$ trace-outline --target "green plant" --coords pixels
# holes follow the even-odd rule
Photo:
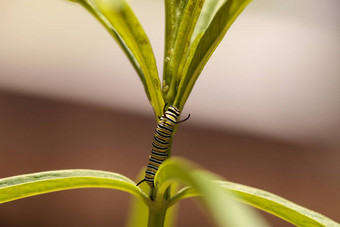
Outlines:
[[[268,212],[299,226],[340,226],[339,224],[313,211],[309,210],[268,192],[242,185],[222,180],[217,176],[196,166],[190,162],[179,158],[169,158],[161,166],[155,178],[156,187],[153,192],[146,183],[137,188],[135,182],[120,174],[109,172],[93,170],[63,170],[37,173],[6,178],[0,180],[0,203],[7,202],[31,196],[62,190],[91,187],[116,189],[127,192],[135,196],[128,226],[172,226],[176,210],[173,206],[183,199],[199,196],[214,219],[219,226],[266,226],[266,224],[246,206],[241,204],[244,203]],[[166,33],[163,78],[163,83],[160,82],[155,60],[149,41],[140,24],[127,3],[123,0],[73,0],[83,6],[100,21],[121,47],[134,67],[142,82],[148,98],[154,110],[156,119],[162,114],[165,103],[175,106],[182,110],[189,95],[197,79],[205,64],[233,22],[251,0],[165,0],[166,24]],[[154,200],[149,199],[151,192],[155,194]],[[169,152],[171,156],[171,145]]]

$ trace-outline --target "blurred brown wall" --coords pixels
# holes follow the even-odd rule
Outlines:
[[[108,109],[14,94],[0,91],[0,178],[39,171],[75,168],[97,169],[118,172],[134,179],[138,172],[147,162],[155,125],[154,119],[141,117],[136,113],[127,113],[112,109]],[[327,145],[313,146],[306,144],[296,144],[263,137],[200,127],[194,124],[195,113],[191,113],[193,119],[181,125],[176,135],[172,155],[185,157],[196,162],[206,169],[213,171],[232,181],[264,189],[282,196],[299,204],[320,212],[340,222],[340,164],[340,151]],[[25,199],[0,205],[0,226],[123,226],[128,210],[129,196],[121,192],[102,189],[82,189],[54,193]],[[208,217],[202,215],[198,201],[186,200],[181,203],[178,226],[214,226]],[[264,215],[275,226],[293,226],[270,215]]]

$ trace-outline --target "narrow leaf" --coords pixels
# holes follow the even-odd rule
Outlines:
[[[203,6],[204,0],[189,0],[185,1],[176,1],[170,2],[177,4],[170,9],[174,9],[170,13],[176,13],[176,15],[170,15],[175,18],[170,25],[165,24],[168,26],[175,26],[170,29],[170,37],[166,38],[166,45],[172,45],[170,46],[166,46],[166,51],[164,69],[164,76],[163,76],[165,84],[162,86],[169,86],[169,90],[162,90],[166,93],[165,98],[166,102],[172,104],[174,100],[177,89],[181,77],[181,73],[180,75],[182,65],[181,62],[185,61],[188,50],[190,43],[191,37]],[[166,13],[170,10],[166,9]],[[181,15],[177,15],[178,12]],[[172,41],[167,41],[170,39]]]
[[[300,206],[294,203],[283,198],[273,194],[266,191],[243,185],[225,181],[217,181],[216,183],[222,188],[227,191],[233,193],[237,195],[236,199],[246,204],[250,205],[267,212],[272,214],[289,222],[295,225],[303,227],[313,227],[317,226],[334,227],[340,227],[340,225],[332,220],[318,213]],[[182,199],[201,195],[192,188],[185,188],[176,195],[171,202],[173,203]]]
[[[127,220],[126,226],[129,227],[136,227],[134,226],[146,227],[148,223],[149,209],[149,208],[144,202],[139,199],[135,197],[132,197],[130,203],[130,207]],[[150,188],[145,182],[144,184],[140,184],[139,186],[143,192],[147,195],[150,193]],[[138,182],[145,177],[145,168],[143,168],[139,173],[136,182]]]
[[[168,207],[166,214],[164,225],[164,227],[173,227],[178,225],[176,225],[178,213],[178,207],[177,205],[173,205],[175,206]],[[178,190],[178,185],[176,184],[172,184],[170,189],[170,195],[174,195]],[[169,200],[170,198],[166,199]]]
[[[137,72],[143,84],[149,100],[154,109],[156,116],[161,116],[164,103],[161,92],[159,78],[155,59],[149,40],[137,18],[125,0],[71,0],[77,2],[84,6],[107,30],[118,43],[125,53]]]
[[[209,0],[211,1],[206,1],[203,7],[201,15],[197,22],[195,30],[193,33],[186,61],[180,73],[183,77],[179,86],[174,105],[182,109],[199,75],[203,69],[206,63],[230,27],[234,21],[251,0]]]
[[[233,200],[231,195],[222,190],[213,180],[215,177],[211,174],[205,171],[198,169],[188,162],[177,158],[172,158],[165,161],[160,167],[155,177],[156,188],[157,186],[159,188],[156,200],[161,199],[162,198],[167,187],[173,183],[173,182],[180,183],[186,186],[190,186],[202,195],[202,200],[219,226],[248,226],[257,227],[255,226],[263,227],[268,225],[247,207]],[[172,205],[173,203],[168,204]]]
[[[135,197],[131,198],[130,208],[126,225],[128,227],[136,227],[134,226],[144,227],[148,226],[149,208],[144,202],[139,199]],[[168,209],[167,209],[164,223],[164,227],[171,227],[175,226],[176,219],[178,208],[177,210],[177,206],[173,206]],[[145,194],[150,194],[151,191],[149,186],[145,183],[144,183],[139,185],[139,186]],[[138,175],[136,182],[138,182],[145,177],[145,168],[143,168]],[[175,188],[178,188],[176,187],[172,187],[171,194],[175,194]]]
[[[83,188],[108,188],[115,189],[127,192],[141,199],[146,203],[148,202],[147,196],[137,187],[133,181],[123,175],[111,172],[92,170],[75,169],[73,170],[60,170],[27,174],[0,179],[0,203],[3,203],[27,197],[63,190]]]
[[[169,72],[168,65],[170,58],[172,54],[172,49],[173,49],[179,26],[185,7],[188,1],[189,0],[166,0],[164,1],[165,7],[165,38],[164,59],[164,64],[163,77],[164,81],[166,81],[170,82],[172,78],[167,78],[171,76]]]

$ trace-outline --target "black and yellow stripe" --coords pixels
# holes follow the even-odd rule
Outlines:
[[[145,172],[145,178],[137,184],[137,186],[141,183],[145,181],[152,189],[154,186],[154,178],[157,171],[159,167],[168,156],[168,150],[171,138],[173,134],[175,126],[178,122],[179,124],[178,119],[180,115],[180,111],[174,106],[170,106],[163,114],[163,115],[160,119],[155,132],[152,144],[151,157],[150,155],[149,162],[147,168]],[[189,115],[185,120],[186,120],[191,116]]]

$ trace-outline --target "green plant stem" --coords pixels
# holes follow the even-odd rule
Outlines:
[[[149,212],[148,227],[163,227],[165,219],[167,207],[165,200],[161,200],[159,201],[154,201],[149,207]]]

